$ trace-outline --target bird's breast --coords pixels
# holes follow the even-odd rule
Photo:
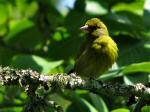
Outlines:
[[[75,70],[80,76],[92,77],[96,78],[101,74],[103,73],[110,68],[115,61],[116,61],[118,54],[118,49],[116,43],[112,40],[107,40],[103,41],[99,41],[94,43],[97,44],[94,48],[89,47],[85,49],[79,57],[76,63]]]

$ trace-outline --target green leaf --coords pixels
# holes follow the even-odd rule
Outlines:
[[[148,105],[143,107],[142,106],[141,112],[150,112],[150,106]]]
[[[63,107],[64,112],[69,112],[65,110],[68,108],[68,106],[70,106],[71,103],[72,102],[66,99],[64,97],[62,97],[62,95],[59,94],[51,94],[51,95],[49,95],[50,96],[50,99],[51,101],[59,102],[59,105],[61,105]],[[55,112],[55,111],[48,111],[48,112]],[[45,93],[43,93],[44,95]],[[51,107],[49,107],[50,109]],[[66,92],[66,91],[63,91]],[[43,91],[44,92],[44,91]]]
[[[3,25],[0,25],[0,36],[2,36],[6,34],[7,30],[7,26],[5,24],[1,24]]]
[[[49,73],[50,71],[51,70],[58,66],[62,64],[63,62],[62,60],[56,61],[48,61],[41,57],[40,57],[33,55],[16,55],[18,56],[14,56],[12,62],[11,66],[12,65],[14,67],[24,69],[30,68],[34,70],[36,70],[43,73]]]
[[[14,54],[12,51],[6,48],[2,47],[0,47],[0,65],[7,66],[9,65]]]
[[[38,10],[38,6],[37,2],[34,1],[29,4],[28,5],[26,8],[27,8],[25,14],[26,17],[32,17],[36,14]]]
[[[9,13],[8,4],[2,3],[0,3],[0,36],[1,36],[5,35],[7,31],[7,27],[9,18]]]
[[[33,25],[34,25],[32,21],[25,19],[21,19],[23,20],[12,20],[10,24],[10,30],[8,34],[5,39],[6,40],[8,40],[12,38],[19,33],[29,28],[33,27]]]
[[[102,16],[103,19],[104,17],[104,21],[108,27],[108,28],[110,31],[111,35],[115,35],[122,34],[130,35],[132,38],[143,39],[141,40],[148,39],[150,40],[149,35],[147,38],[146,35],[143,33],[147,33],[147,31],[143,22],[143,20],[142,16],[140,16],[131,12],[127,11],[117,11],[119,12],[111,13],[107,14],[106,16]],[[139,19],[136,19],[137,18]]]
[[[136,74],[132,74],[123,76],[123,81],[124,79],[125,84],[130,85],[138,83],[144,83],[148,82],[148,74],[138,73],[134,73]]]
[[[94,106],[98,111],[99,112],[109,112],[109,111],[104,101],[101,97],[96,95],[97,94],[89,93],[91,99]]]
[[[117,0],[106,0],[108,1],[100,0],[92,0],[95,1],[100,2],[98,3],[104,7],[104,8],[108,10],[112,9],[112,7],[120,3],[124,3],[128,4],[133,3],[137,0],[121,0],[123,1]]]
[[[126,84],[132,84],[142,82],[148,82],[148,74],[146,74],[150,72],[150,62],[143,62],[141,63],[136,63],[126,66],[117,68],[113,70],[110,70],[104,74],[99,77],[100,80],[108,80],[118,77],[124,76],[123,78]],[[125,75],[128,74],[130,75]]]
[[[98,1],[87,1],[87,4],[86,9],[87,13],[94,14],[92,15],[96,15],[100,14],[100,15],[108,13],[107,12],[107,10],[100,4],[98,4]]]
[[[0,104],[3,100],[4,102],[5,97],[4,99],[5,91],[5,87],[3,85],[2,87],[0,83]]]
[[[124,10],[128,11],[141,15],[143,14],[143,9],[145,0],[137,0],[139,1],[135,0],[137,1],[130,3],[119,3],[115,5],[112,9],[114,11],[126,11]]]
[[[141,63],[138,63],[132,64],[128,66],[125,67],[121,72],[122,76],[124,74],[129,74],[131,75],[127,75],[122,78],[124,78],[124,82],[127,84],[128,84],[143,83],[148,82],[148,74],[141,73],[144,72],[148,73],[146,72],[150,73],[150,62],[145,62]]]
[[[47,73],[51,70],[61,65],[63,62],[62,60],[56,61],[48,61],[40,57],[36,56],[32,56],[33,60],[40,66],[42,66],[43,70],[42,68],[42,73]]]
[[[142,41],[134,39],[130,38],[132,37],[124,36],[119,36],[118,39],[119,41],[117,42],[119,49],[119,57],[117,63],[118,61],[118,66],[125,66],[130,64],[135,63],[145,62],[150,60],[150,50],[148,46],[150,42],[148,41]]]
[[[81,100],[86,104],[86,105],[89,109],[90,112],[98,112],[89,102],[84,99]]]
[[[107,80],[112,79],[118,76],[119,73],[122,68],[120,66],[119,68],[116,62],[112,67],[111,69],[110,69],[105,73],[98,78],[103,81]]]
[[[84,26],[84,24],[88,18],[87,18],[86,14],[81,12],[81,13],[75,10],[70,10],[70,11],[66,17],[64,23],[65,26],[70,33],[74,35],[78,35],[80,31],[79,27],[80,28],[83,24]],[[74,24],[72,22],[73,20]]]
[[[15,3],[16,1],[16,6],[19,16],[25,15],[24,14],[28,4],[26,2],[28,1],[24,0],[16,0]]]
[[[79,51],[81,43],[83,42],[84,38],[79,37],[75,35],[77,37],[72,37],[72,36],[69,38],[63,39],[58,41],[58,39],[57,41],[55,37],[55,40],[52,40],[49,46],[50,51],[48,55],[48,57],[50,57],[55,60],[60,59],[68,59],[72,57],[75,57]],[[60,53],[60,51],[62,52],[64,53]],[[63,38],[65,37],[60,37]]]
[[[8,9],[7,5],[3,4],[0,4],[0,25],[5,23],[7,20],[9,15],[8,10]]]
[[[145,2],[144,11],[144,22],[150,32],[149,28],[150,30],[150,20],[149,22],[150,14],[150,0],[146,0]]]
[[[85,0],[76,0],[74,4],[74,8],[76,11],[83,12],[85,11],[85,7],[86,5]]]
[[[130,110],[124,108],[121,108],[113,110],[110,112],[130,112]]]
[[[150,62],[145,62],[141,63],[138,63],[132,64],[128,66],[127,66],[121,71],[123,74],[127,74],[137,72],[146,72],[150,73]]]
[[[89,102],[79,96],[77,96],[79,95],[74,92],[68,92],[70,93],[65,92],[67,93],[67,97],[72,99],[69,100],[73,102],[72,103],[68,108],[67,112],[98,112]]]

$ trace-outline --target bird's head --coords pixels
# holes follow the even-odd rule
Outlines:
[[[96,18],[93,18],[89,20],[85,23],[85,25],[80,28],[81,30],[85,31],[90,35],[94,36],[95,37],[103,36],[104,35],[108,35],[108,31],[106,26],[105,25],[100,19]]]

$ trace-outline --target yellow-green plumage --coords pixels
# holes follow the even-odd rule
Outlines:
[[[87,21],[84,27],[81,27],[81,29],[88,31],[88,34],[81,53],[79,57],[76,62],[75,68],[75,72],[80,76],[96,78],[102,74],[109,69],[116,60],[118,56],[118,49],[116,44],[111,38],[109,35],[107,28],[102,21],[101,22],[98,18],[94,18]]]

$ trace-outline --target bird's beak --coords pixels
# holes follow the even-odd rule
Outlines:
[[[86,31],[90,30],[89,29],[88,25],[83,25],[85,26],[80,27],[80,30]]]

